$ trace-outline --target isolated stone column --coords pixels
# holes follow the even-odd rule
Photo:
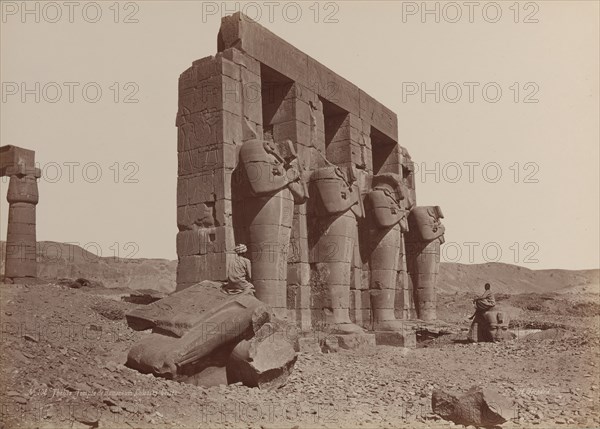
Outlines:
[[[33,151],[13,146],[5,146],[0,149],[1,160],[0,165],[0,175],[10,177],[7,198],[9,205],[5,262],[5,278],[17,283],[24,282],[37,277],[36,247],[36,206],[39,200],[37,180],[41,175],[40,169],[35,168],[35,152]]]

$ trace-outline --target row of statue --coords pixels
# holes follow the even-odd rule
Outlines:
[[[278,143],[254,139],[244,142],[239,155],[251,192],[244,207],[252,267],[252,280],[257,298],[271,306],[276,311],[285,312],[286,306],[287,245],[290,241],[294,205],[308,203],[312,214],[308,220],[310,254],[308,263],[320,265],[326,273],[325,291],[326,303],[324,310],[325,323],[339,333],[357,333],[365,330],[350,321],[350,285],[354,246],[357,239],[357,219],[367,218],[369,227],[369,251],[371,311],[374,331],[393,331],[402,329],[402,324],[394,315],[397,277],[402,261],[399,255],[403,250],[403,236],[406,247],[408,269],[413,280],[413,295],[418,318],[425,320],[435,319],[435,284],[439,267],[439,245],[443,243],[444,227],[439,219],[444,218],[439,206],[415,207],[414,185],[400,174],[388,173],[372,175],[352,167],[340,167],[330,163],[323,157],[323,167],[308,171],[302,169],[292,141]],[[259,248],[256,244],[275,241],[285,245],[274,260],[266,261],[257,254]]]

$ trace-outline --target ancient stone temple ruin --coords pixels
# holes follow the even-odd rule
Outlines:
[[[36,249],[36,206],[39,200],[37,183],[37,179],[41,177],[40,169],[35,167],[35,151],[10,145],[0,147],[0,177],[6,176],[10,178],[7,194],[7,200],[9,204],[9,209],[5,257],[5,280],[17,283],[31,281],[37,277]]]
[[[217,41],[218,53],[195,61],[179,78],[178,134],[177,237],[177,290],[182,290],[205,280],[226,281],[228,264],[237,243],[247,244],[257,298],[271,307],[273,313],[307,331],[324,326],[340,334],[362,332],[366,329],[381,332],[399,331],[404,319],[435,320],[436,282],[444,231],[438,206],[417,206],[413,165],[407,149],[399,145],[397,115],[359,88],[250,19],[239,13],[223,18]]]

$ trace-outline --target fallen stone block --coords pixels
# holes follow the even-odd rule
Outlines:
[[[199,324],[204,325],[204,330],[216,330],[233,326],[236,322],[243,323],[248,321],[244,317],[251,315],[254,309],[265,305],[253,296],[246,293],[238,295],[227,295],[221,291],[221,282],[203,281],[197,284],[172,294],[147,306],[135,309],[126,315],[127,322],[132,329],[137,330],[151,329],[177,337],[181,337]],[[239,313],[243,320],[236,321],[237,317],[232,319],[231,316]],[[243,331],[243,326],[239,325]]]
[[[338,340],[340,348],[348,350],[352,350],[367,346],[368,347],[372,347],[376,346],[376,339],[375,334],[346,334],[334,335]]]
[[[321,353],[321,349],[318,338],[314,337],[303,337],[298,339],[298,350],[296,350],[300,352],[313,353]]]
[[[179,338],[153,333],[134,346],[128,353],[126,365],[143,373],[150,373],[157,376],[184,382],[203,371],[209,367],[224,367],[228,357],[240,339],[234,338],[226,341],[221,337],[211,335],[201,331],[197,332],[192,331],[189,335]]]
[[[257,387],[267,390],[279,388],[285,384],[293,369],[297,356],[292,339],[288,338],[272,323],[267,323],[258,330],[253,338],[241,341],[232,351],[226,366],[228,384],[239,382],[248,387]]]
[[[208,367],[224,367],[232,350],[241,340],[251,338],[263,324],[269,321],[271,316],[268,309],[263,303],[247,292],[237,295],[227,295],[221,289],[221,284],[217,282],[204,281],[146,306],[135,310],[125,315],[129,324],[133,329],[152,329],[152,333],[134,346],[129,352],[126,365],[143,373],[151,373],[157,376],[184,381]]]
[[[322,351],[324,353],[334,353],[338,352],[340,348],[339,341],[337,337],[328,337],[323,340]]]
[[[227,383],[226,368],[222,366],[208,366],[199,372],[198,372],[188,376],[182,373],[178,378],[177,381],[198,386],[206,387],[210,387],[229,384]]]
[[[432,395],[432,406],[433,412],[446,420],[452,421],[456,424],[479,426],[493,426],[500,425],[511,419],[516,417],[516,410],[512,402],[489,389],[477,386],[473,386],[464,394],[457,394],[435,389]]]

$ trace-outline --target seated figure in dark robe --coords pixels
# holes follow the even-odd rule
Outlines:
[[[475,307],[475,312],[469,319],[473,320],[467,337],[472,341],[476,342],[480,341],[481,333],[478,332],[482,326],[486,325],[483,315],[496,305],[494,294],[491,291],[491,287],[489,283],[486,283],[484,287],[485,290],[483,294],[473,300],[473,303]]]

